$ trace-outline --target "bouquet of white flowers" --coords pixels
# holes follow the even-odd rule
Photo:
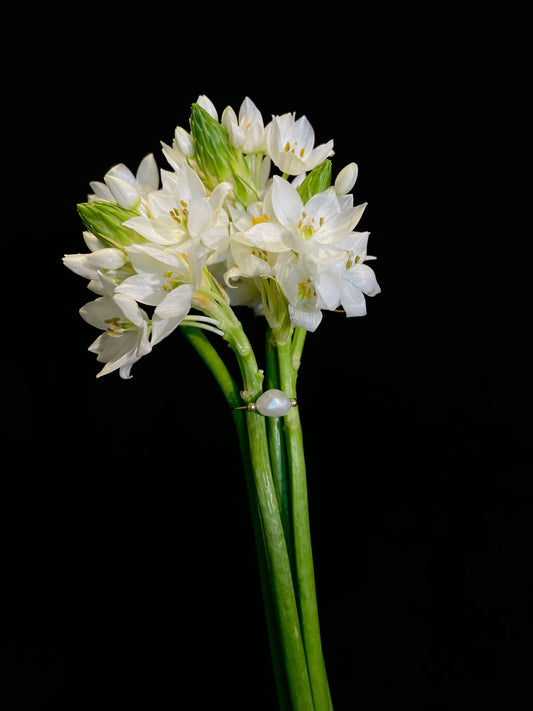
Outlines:
[[[315,147],[314,131],[306,117],[289,113],[273,117],[266,126],[260,112],[248,97],[242,102],[238,114],[228,106],[220,116],[210,99],[201,95],[191,109],[189,130],[178,126],[171,145],[161,144],[169,169],[159,170],[152,153],[142,160],[135,174],[122,163],[110,168],[102,182],[92,182],[88,201],[78,206],[88,252],[64,256],[64,265],[88,280],[88,288],[99,296],[79,310],[83,318],[102,332],[89,348],[103,365],[98,377],[118,369],[122,378],[130,378],[132,365],[178,328],[206,363],[226,397],[236,425],[248,487],[270,643],[280,706],[284,710],[326,711],[332,707],[321,646],[309,526],[305,461],[295,385],[307,331],[316,331],[324,310],[344,312],[348,317],[366,314],[365,298],[380,291],[367,254],[368,232],[355,231],[366,204],[355,205],[351,193],[357,177],[357,164],[348,164],[332,179],[333,140]],[[233,306],[247,306],[266,320],[266,365],[262,369]],[[243,383],[237,384],[208,331],[227,342],[236,358]]]

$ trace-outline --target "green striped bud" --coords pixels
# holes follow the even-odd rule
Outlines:
[[[253,189],[247,164],[242,153],[234,147],[225,128],[204,109],[196,103],[192,105],[190,118],[191,134],[194,144],[194,157],[201,172],[203,181],[207,188],[212,190],[218,182],[228,182],[233,186],[236,197],[244,204],[257,200],[258,196]]]
[[[107,247],[121,247],[147,241],[132,229],[123,224],[126,220],[139,215],[135,210],[124,208],[115,203],[95,200],[90,202],[77,204],[77,209],[85,227],[99,239]]]

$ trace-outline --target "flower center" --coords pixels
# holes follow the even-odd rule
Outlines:
[[[260,223],[268,222],[269,218],[266,214],[264,214],[260,217],[252,217],[252,225],[254,226]]]
[[[299,157],[302,158],[304,157],[305,149],[305,147],[298,149],[298,143],[299,142],[295,141],[291,144],[288,140],[284,147],[284,152],[289,152],[293,154],[295,154],[298,152]]]
[[[163,274],[163,277],[167,280],[163,284],[162,288],[168,292],[172,290],[181,283],[183,283],[176,275],[173,271],[168,271]]]
[[[183,200],[180,200],[181,207],[176,207],[169,211],[170,216],[181,226],[186,227],[187,223],[188,213],[188,203]]]
[[[253,250],[252,248],[251,254],[265,261],[266,262],[268,262],[268,255],[266,251],[258,248],[254,248]]]
[[[313,286],[310,278],[308,276],[307,280],[299,282],[297,285],[298,287],[298,300],[310,299],[311,295],[316,296],[316,290]]]
[[[348,257],[346,264],[346,270],[350,270],[349,269],[360,261],[360,259],[359,255],[354,256],[354,252],[352,251],[346,250],[346,255],[347,253]]]
[[[306,211],[302,211],[300,220],[297,224],[297,226],[300,236],[308,240],[314,235],[314,233],[324,225],[324,217],[315,218],[307,219],[307,215]]]
[[[108,324],[107,329],[107,335],[114,337],[119,337],[134,328],[134,324],[130,322],[126,321],[121,321],[119,316],[114,316],[116,317],[105,319],[104,323]]]

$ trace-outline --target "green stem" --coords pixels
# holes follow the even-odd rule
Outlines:
[[[198,328],[189,326],[180,326],[180,330],[186,339],[196,350],[213,375],[224,395],[231,410],[237,433],[245,476],[258,562],[260,583],[265,611],[266,623],[276,685],[281,711],[291,711],[290,700],[285,674],[281,644],[278,628],[277,615],[270,585],[268,564],[264,542],[263,528],[254,486],[245,415],[243,411],[237,408],[241,403],[240,393],[233,379],[215,348]]]
[[[280,643],[291,711],[315,711],[306,660],[289,556],[276,492],[271,469],[266,430],[265,418],[254,411],[246,411],[246,420],[252,475],[265,550],[267,568],[271,587],[271,597],[278,625]],[[245,403],[254,402],[261,393],[263,384],[263,373],[259,371],[253,350],[233,310],[219,299],[212,300],[202,309],[208,315],[216,319],[237,358],[245,387],[241,394]]]
[[[315,711],[329,711],[332,707],[322,649],[311,543],[305,461],[302,431],[298,407],[293,407],[285,418],[285,433],[289,457],[292,513],[293,539],[298,597],[305,651],[315,707]],[[284,344],[278,344],[281,389],[289,396],[296,398],[296,377],[295,360],[299,366],[304,337],[299,333],[295,334],[294,349],[290,341]]]
[[[287,466],[287,456],[284,437],[282,417],[268,417],[266,422],[267,428],[271,467],[279,503],[281,516],[290,557],[292,562],[292,540],[290,524],[290,496]],[[279,388],[279,368],[276,341],[269,327],[266,338],[266,377],[265,384],[267,389]]]
[[[273,591],[273,596],[278,618],[290,697],[293,711],[315,711],[308,673],[289,556],[270,464],[265,418],[254,411],[246,412],[253,474],[267,551],[267,559]],[[222,314],[217,318],[226,338],[232,346],[239,362],[244,384],[245,402],[254,402],[262,391],[263,374],[258,370],[254,353],[239,323],[232,312],[233,320],[225,323]]]

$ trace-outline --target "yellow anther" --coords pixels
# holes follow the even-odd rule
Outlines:
[[[300,151],[300,157],[303,158],[304,154],[305,148],[302,148]]]
[[[252,217],[252,225],[256,226],[254,225],[261,223],[268,222],[268,217],[265,213],[260,217]]]
[[[291,142],[287,142],[284,148],[285,153],[286,152],[289,152],[291,148],[290,143]]]

